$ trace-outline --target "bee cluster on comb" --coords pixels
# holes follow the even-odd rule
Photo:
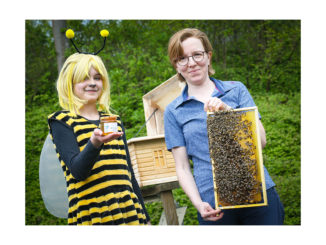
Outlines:
[[[252,131],[252,122],[248,120],[244,117],[245,111],[238,112],[234,110],[228,111],[218,111],[208,115],[207,120],[207,128],[209,141],[210,155],[212,163],[215,191],[220,206],[231,206],[258,203],[263,198],[261,197],[262,187],[261,182],[257,176],[258,172],[255,152],[256,148],[254,142]]]

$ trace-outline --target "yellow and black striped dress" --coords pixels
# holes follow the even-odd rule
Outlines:
[[[85,180],[81,181],[76,180],[72,175],[69,169],[60,156],[57,150],[57,154],[66,179],[69,204],[68,219],[68,224],[73,225],[95,225],[99,224],[118,225],[124,224],[131,225],[140,225],[146,223],[146,216],[137,196],[133,191],[131,179],[131,174],[126,159],[126,153],[124,143],[120,136],[120,138],[104,144],[89,176]],[[80,152],[84,149],[94,130],[97,126],[81,116],[73,117],[70,112],[64,111],[60,111],[49,115],[48,120],[57,120],[71,127],[76,137]],[[120,132],[121,130],[121,122],[118,117],[118,126]],[[50,128],[50,134],[52,138],[51,126]],[[103,116],[108,115],[102,113]]]

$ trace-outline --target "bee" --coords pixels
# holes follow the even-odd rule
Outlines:
[[[256,177],[257,171],[257,167],[256,160],[251,158],[255,153],[255,147],[252,142],[253,142],[251,129],[252,127],[252,122],[242,119],[245,112],[236,112],[232,111],[219,111],[207,117],[207,128],[209,141],[210,155],[213,160],[214,180],[216,188],[215,190],[218,196],[219,203],[223,206],[238,205],[251,203],[255,203],[255,198],[256,194],[261,192],[261,183],[258,182]],[[240,142],[244,143],[245,147],[242,146]]]

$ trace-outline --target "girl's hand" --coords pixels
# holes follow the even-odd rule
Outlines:
[[[118,138],[123,135],[123,132],[117,132],[111,133],[107,135],[103,135],[103,133],[99,128],[95,128],[93,133],[90,139],[94,147],[98,148],[104,143],[106,143]]]
[[[223,214],[220,209],[216,210],[211,207],[209,203],[205,202],[202,202],[199,207],[198,210],[201,215],[202,218],[207,221],[216,221],[222,218],[223,216]]]
[[[226,104],[220,99],[216,97],[211,97],[205,102],[204,106],[204,110],[207,111],[211,111],[211,112],[215,111],[224,110],[228,110],[232,109],[231,107]]]

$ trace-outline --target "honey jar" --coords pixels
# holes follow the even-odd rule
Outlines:
[[[118,116],[105,116],[100,118],[100,128],[103,133],[103,135],[107,135],[114,132],[118,132],[117,117]]]

